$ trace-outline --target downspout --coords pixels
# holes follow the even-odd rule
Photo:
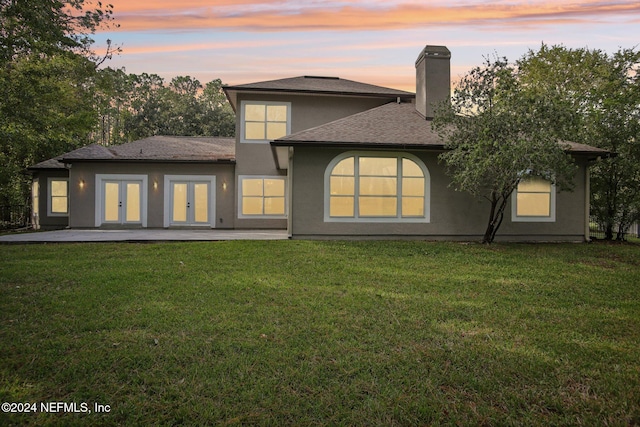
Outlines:
[[[590,169],[588,161],[585,165],[585,242],[591,242],[590,235]]]
[[[287,226],[288,238],[291,239],[293,230],[292,229],[292,222],[293,210],[292,205],[293,197],[293,165],[294,167],[293,154],[294,148],[290,145],[289,150],[288,168],[287,172],[288,184],[287,188],[288,198],[287,204],[288,208],[287,222]]]

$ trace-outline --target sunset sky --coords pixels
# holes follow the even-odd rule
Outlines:
[[[168,80],[179,75],[193,76],[204,83],[219,77],[225,84],[239,84],[304,75],[334,76],[415,92],[415,60],[424,45],[446,45],[452,52],[452,79],[456,79],[494,53],[516,60],[530,49],[537,50],[543,42],[549,45],[561,44],[567,47],[587,47],[612,52],[625,48],[637,47],[640,42],[640,2],[628,0],[614,1],[581,0],[569,1],[513,0],[505,1],[459,0],[200,0],[112,0],[115,20],[120,28],[101,31],[94,36],[98,52],[108,38],[122,48],[122,53],[105,64],[111,67],[125,67],[128,73],[156,73]]]

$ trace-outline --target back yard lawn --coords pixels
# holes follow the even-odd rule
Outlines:
[[[0,412],[0,425],[385,425],[640,425],[640,245],[571,244],[499,245],[410,242],[373,242],[237,241],[208,243],[3,245],[0,249],[0,402],[17,403]],[[20,403],[36,404],[36,413],[17,414],[3,411],[25,409]]]

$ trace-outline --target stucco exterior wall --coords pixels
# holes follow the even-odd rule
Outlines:
[[[44,230],[66,228],[69,224],[69,219],[68,215],[49,215],[48,211],[49,195],[49,187],[48,182],[50,178],[68,178],[69,174],[67,170],[55,170],[39,170],[33,174],[33,180],[38,180],[39,186],[38,208],[39,214],[38,220],[40,228]]]
[[[94,228],[96,212],[96,174],[107,174],[147,175],[147,228],[164,228],[164,181],[165,175],[212,175],[216,176],[215,205],[215,228],[234,228],[234,197],[235,191],[234,164],[168,163],[109,163],[79,162],[73,164],[70,170],[69,188],[70,192],[70,211],[69,224],[71,228]],[[79,185],[84,180],[84,187]],[[226,182],[226,190],[222,187]]]
[[[334,96],[287,94],[239,93],[237,99],[238,110],[244,101],[256,101],[287,102],[291,103],[291,134],[385,104],[390,100],[382,98]],[[271,145],[267,143],[240,143],[241,115],[237,110],[236,117],[236,171],[235,186],[239,186],[238,177],[242,175],[271,176],[287,177],[287,172],[277,169],[272,150]],[[261,218],[251,219],[235,217],[235,228],[276,228],[283,229],[287,227],[287,219],[265,219]],[[237,194],[235,209],[239,213],[238,198]]]
[[[438,163],[437,157],[438,153],[414,151],[410,153],[423,161],[430,174],[430,219],[429,223],[377,222],[324,222],[325,186],[325,171],[330,162],[338,155],[350,150],[338,149],[295,147],[291,169],[293,185],[289,232],[293,238],[358,238],[393,239],[414,238],[440,240],[481,240],[486,227],[490,207],[488,201],[448,188],[450,181],[445,172],[444,165]],[[504,220],[495,240],[522,241],[580,241],[584,240],[585,220],[585,161],[578,161],[579,169],[576,175],[574,192],[558,192],[556,196],[556,221],[551,223],[533,222],[512,222],[510,201],[506,209]]]

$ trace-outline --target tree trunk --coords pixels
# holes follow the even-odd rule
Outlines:
[[[492,224],[492,220],[490,220],[484,235],[483,238],[482,243],[485,244],[490,244],[492,243],[492,239],[493,231],[494,228]]]
[[[613,224],[609,221],[608,220],[605,226],[605,239],[608,240],[613,240]]]
[[[506,207],[508,195],[497,196],[492,193],[490,201],[491,205],[489,221],[482,241],[483,244],[490,244],[494,241],[495,237],[504,217],[504,211]]]

